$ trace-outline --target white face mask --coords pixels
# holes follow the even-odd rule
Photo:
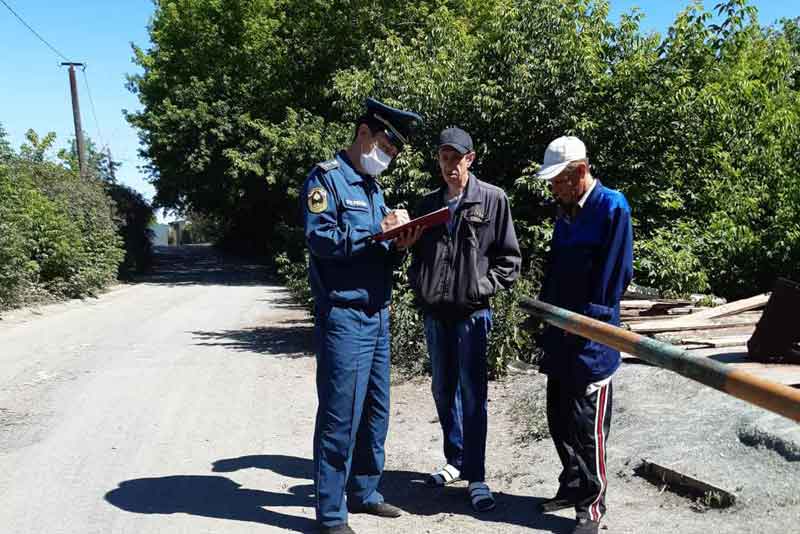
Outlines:
[[[360,162],[361,166],[366,173],[372,176],[377,176],[386,170],[391,162],[392,158],[378,147],[376,144],[369,153],[360,155]]]

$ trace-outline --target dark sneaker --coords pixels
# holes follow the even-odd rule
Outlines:
[[[356,534],[347,524],[343,524],[330,527],[320,527],[319,532],[321,534]]]
[[[546,500],[539,504],[539,508],[542,513],[549,513],[564,509],[575,507],[576,502],[568,498],[556,495],[555,497]]]
[[[581,518],[576,521],[576,524],[572,534],[598,534],[599,526],[599,522],[588,520],[590,519]]]
[[[348,505],[349,512],[357,514],[362,513],[373,515],[386,518],[394,518],[399,517],[403,514],[400,509],[385,502],[379,503],[369,503],[361,505]]]

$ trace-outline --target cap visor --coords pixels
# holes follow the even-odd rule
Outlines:
[[[540,179],[546,180],[550,180],[556,176],[566,168],[570,162],[564,162],[560,163],[541,168],[536,174],[535,176]]]
[[[470,150],[463,146],[459,144],[455,143],[442,143],[439,147],[439,148],[448,147],[452,148],[457,151],[461,154],[466,154],[471,151]]]

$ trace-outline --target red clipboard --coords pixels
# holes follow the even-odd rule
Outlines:
[[[388,240],[397,237],[402,233],[409,229],[413,229],[420,226],[424,230],[437,225],[443,224],[449,221],[451,217],[450,210],[447,206],[420,217],[414,219],[403,225],[394,228],[386,232],[379,233],[372,236],[372,239],[377,242]]]

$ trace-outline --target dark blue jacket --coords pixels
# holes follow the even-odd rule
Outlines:
[[[376,311],[388,305],[391,297],[392,271],[403,256],[388,242],[374,243],[368,237],[381,231],[380,222],[388,212],[381,189],[374,177],[358,174],[344,152],[340,152],[333,160],[319,164],[311,171],[305,182],[300,196],[305,238],[310,253],[309,281],[318,309],[326,309],[333,305],[362,308],[371,311]]]
[[[455,212],[454,230],[450,233],[445,225],[428,229],[413,248],[413,259],[408,272],[409,282],[422,309],[440,319],[461,320],[477,310],[489,308],[491,297],[502,288],[509,288],[520,274],[521,254],[514,227],[508,198],[500,188],[481,181],[471,174],[459,205]],[[446,185],[422,198],[415,215],[423,215],[445,206]]]
[[[562,215],[557,218],[551,243],[551,252],[540,297],[542,301],[615,325],[619,325],[619,302],[632,277],[632,232],[630,208],[624,196],[619,192],[605,187],[598,181],[578,214],[571,220]],[[542,372],[572,384],[579,392],[588,384],[609,377],[620,365],[620,353],[606,346],[566,332],[555,327],[547,326],[540,339],[545,355],[540,366]]]

